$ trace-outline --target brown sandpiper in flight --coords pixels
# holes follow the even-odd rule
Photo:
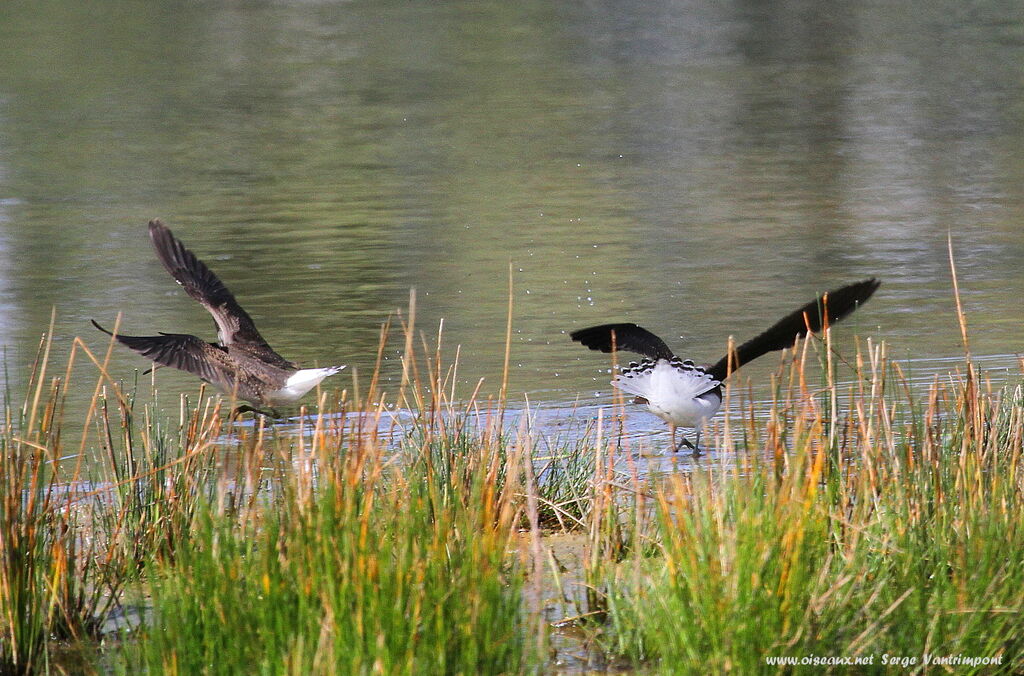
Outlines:
[[[164,266],[190,297],[197,301],[212,315],[218,330],[218,343],[211,343],[189,334],[160,333],[156,336],[131,336],[112,333],[93,320],[93,325],[129,348],[162,366],[170,366],[198,376],[229,394],[263,409],[293,403],[319,384],[323,379],[344,369],[345,365],[304,369],[279,355],[261,336],[250,317],[219,278],[200,260],[159,220],[149,222],[149,234],[158,257]],[[258,408],[242,406],[235,413],[248,410],[263,412]]]

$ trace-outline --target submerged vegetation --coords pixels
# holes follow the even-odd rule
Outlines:
[[[628,670],[693,673],[845,670],[841,662],[881,667],[898,658],[908,672],[1010,673],[1024,669],[1024,472],[1024,390],[993,389],[966,356],[960,371],[913,389],[882,347],[867,341],[855,354],[839,355],[826,340],[802,343],[776,375],[769,401],[745,401],[736,387],[727,391],[727,411],[704,436],[713,462],[665,477],[638,472],[615,406],[571,438],[547,438],[506,407],[506,387],[492,400],[478,391],[460,397],[437,344],[416,350],[412,323],[404,326],[403,377],[395,392],[384,392],[376,375],[361,396],[320,394],[314,411],[284,423],[237,423],[215,398],[183,399],[175,419],[108,377],[107,360],[76,340],[68,364],[54,377],[44,339],[23,406],[7,404],[0,439],[0,673],[396,673],[529,673],[578,668],[588,659]],[[64,393],[86,371],[95,394],[84,420],[64,421]],[[568,569],[550,546],[559,532],[573,532],[580,567]]]

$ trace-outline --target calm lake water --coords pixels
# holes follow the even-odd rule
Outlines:
[[[442,319],[449,355],[461,344],[460,380],[496,393],[502,367],[509,264],[515,275],[511,397],[555,407],[608,402],[608,359],[569,342],[569,330],[607,321],[635,321],[664,336],[682,355],[709,362],[722,354],[729,334],[742,341],[824,289],[875,274],[885,281],[876,298],[838,332],[848,348],[854,334],[886,340],[894,357],[921,359],[916,374],[944,373],[960,350],[947,255],[947,234],[954,243],[974,351],[1001,377],[1013,379],[1024,314],[1024,13],[1015,2],[644,2],[398,2],[6,3],[0,6],[0,334],[15,395],[55,307],[57,352],[64,355],[76,334],[97,350],[106,344],[88,319],[110,324],[121,311],[125,333],[190,332],[214,339],[211,318],[179,290],[154,257],[144,225],[158,215],[225,281],[281,354],[306,364],[348,363],[365,374],[372,368],[380,323],[418,289],[418,326],[433,335]],[[113,361],[114,374],[128,378],[147,361],[121,349]],[[195,379],[162,371],[163,390],[195,392]],[[768,358],[744,371],[756,378],[779,363]],[[349,386],[352,370],[335,379]]]

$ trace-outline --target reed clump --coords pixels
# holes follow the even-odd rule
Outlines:
[[[656,518],[660,555],[603,568],[609,619],[602,632],[607,650],[665,673],[748,673],[884,668],[894,660],[913,673],[938,669],[936,660],[957,659],[957,673],[1017,673],[1024,665],[1024,528],[1024,479],[1020,467],[1024,424],[1020,386],[993,392],[970,365],[918,394],[879,347],[870,347],[856,362],[857,381],[839,386],[826,368],[824,383],[811,387],[802,360],[795,361],[784,384],[778,387],[767,426],[747,419],[741,434],[753,441],[732,461],[710,470],[672,477],[658,490]]]
[[[74,670],[132,673],[532,673],[546,669],[551,624],[581,624],[608,663],[639,670],[684,673],[801,671],[805,666],[768,663],[770,658],[826,657],[867,660],[877,669],[885,655],[918,659],[909,671],[925,672],[924,655],[999,659],[999,663],[964,667],[962,673],[1024,670],[1024,526],[1021,457],[1024,440],[1024,389],[992,389],[966,356],[961,370],[918,388],[871,342],[851,356],[838,355],[830,343],[805,342],[777,372],[768,400],[759,402],[728,389],[726,411],[705,435],[706,460],[688,471],[654,477],[640,471],[610,409],[576,435],[544,437],[527,411],[511,410],[506,383],[489,399],[479,383],[459,393],[458,360],[443,361],[442,336],[416,336],[412,311],[402,322],[402,375],[387,392],[381,368],[389,327],[382,334],[376,368],[361,390],[320,394],[312,407],[287,421],[234,420],[218,398],[183,399],[170,415],[142,382],[125,386],[109,376],[108,359],[75,340],[66,366],[54,376],[45,339],[22,405],[6,404],[0,447],[0,674],[34,674],[62,668],[57,659],[67,645],[98,646],[96,660]],[[544,539],[552,530],[577,532],[580,570],[565,570]],[[81,418],[65,421],[66,394],[85,370],[94,394]],[[553,617],[549,598],[563,598],[566,612]]]
[[[125,580],[109,567],[102,542],[88,533],[89,516],[72,498],[83,485],[80,473],[62,471],[63,415],[66,392],[66,375],[48,376],[51,340],[43,337],[30,373],[23,404],[15,407],[9,387],[6,393],[0,430],[0,674],[36,674],[48,669],[51,649],[71,643],[99,639],[103,622],[114,608]]]
[[[244,674],[255,664],[268,673],[427,673],[519,672],[539,658],[525,632],[537,630],[522,609],[522,567],[515,553],[528,495],[539,494],[532,476],[533,441],[506,429],[503,414],[494,402],[456,399],[437,350],[422,358],[406,352],[407,375],[394,395],[379,389],[379,369],[361,402],[322,394],[313,412],[302,410],[293,420],[238,422],[224,413],[219,398],[182,399],[176,420],[160,412],[155,398],[143,403],[144,384],[123,385],[108,376],[107,360],[76,340],[65,371],[45,386],[49,340],[44,342],[26,403],[19,412],[7,407],[7,425],[0,433],[4,466],[0,520],[5,526],[0,545],[1,673],[41,673],[69,642],[104,643],[104,670]],[[83,358],[99,373],[84,421],[62,425],[63,396]]]
[[[518,672],[524,663],[524,627],[515,562],[508,557],[515,507],[509,494],[493,494],[492,471],[480,472],[457,501],[416,465],[389,465],[379,447],[351,448],[341,455],[325,452],[334,445],[314,436],[307,448],[291,459],[298,467],[277,489],[272,509],[252,509],[244,518],[206,511],[192,532],[192,546],[180,550],[173,564],[156,563],[146,572],[154,616],[141,636],[127,671],[143,668],[164,673],[435,673]],[[493,468],[487,458],[473,458]]]

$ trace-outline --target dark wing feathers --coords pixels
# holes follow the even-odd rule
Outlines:
[[[224,348],[206,342],[195,336],[184,334],[161,334],[157,336],[130,336],[112,333],[93,320],[93,325],[98,329],[114,337],[117,341],[143,356],[163,366],[168,366],[182,370],[229,390],[233,384],[233,377],[225,361],[226,352]]]
[[[838,288],[823,295],[791,313],[762,333],[736,348],[730,360],[728,353],[706,371],[719,381],[725,379],[730,372],[768,352],[785,349],[793,345],[797,339],[810,332],[818,332],[827,324],[832,324],[844,318],[869,299],[882,283],[874,277],[866,280]]]
[[[654,359],[671,359],[674,355],[670,348],[657,336],[633,323],[618,323],[589,327],[572,332],[570,336],[573,340],[581,343],[590,349],[606,353],[611,352],[613,348],[632,352]]]
[[[223,282],[177,238],[158,218],[149,222],[149,233],[156,252],[163,265],[191,297],[200,303],[211,313],[218,328],[218,336],[222,345],[239,345],[264,361],[288,369],[294,365],[276,353],[258,332],[251,318],[239,304]]]
[[[171,231],[157,218],[149,222],[149,234],[159,259],[168,271],[191,297],[205,306],[212,312],[216,309],[224,308],[229,310],[243,323],[253,324],[251,320],[227,288],[213,272],[175,237]]]

